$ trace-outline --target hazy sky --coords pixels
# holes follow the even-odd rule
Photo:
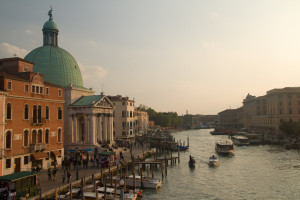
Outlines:
[[[225,109],[239,107],[248,93],[257,96],[265,95],[266,91],[274,88],[293,87],[300,86],[300,1],[252,0],[222,0],[218,1],[210,0],[121,0],[117,1],[109,0],[90,0],[86,1],[78,0],[51,1],[31,0],[0,0],[0,58],[12,57],[15,53],[22,58],[30,51],[42,45],[42,26],[48,19],[49,6],[53,5],[53,18],[59,29],[59,46],[72,54],[80,65],[85,87],[92,87],[98,94],[103,89],[106,95],[120,95],[135,99],[136,105],[143,104],[161,112],[174,111],[181,115],[188,110],[190,114],[216,114]]]

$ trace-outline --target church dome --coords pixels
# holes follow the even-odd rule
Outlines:
[[[52,17],[52,9],[48,13],[49,17],[49,21],[46,22],[43,27],[43,46],[36,48],[26,55],[24,59],[30,61],[34,63],[33,68],[33,72],[38,72],[44,75],[45,81],[59,85],[65,87],[71,85],[79,87],[83,87],[82,76],[78,64],[72,55],[62,48],[58,47],[58,28]]]
[[[43,27],[43,31],[45,29],[51,30],[55,30],[58,31],[58,28],[56,24],[53,20],[50,20],[46,22],[45,23]]]

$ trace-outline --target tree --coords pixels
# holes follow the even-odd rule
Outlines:
[[[298,137],[296,136],[300,135],[300,122],[286,121],[282,121],[279,127],[279,129],[285,133],[287,135],[291,137]]]

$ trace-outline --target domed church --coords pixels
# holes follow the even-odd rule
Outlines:
[[[24,59],[30,61],[34,63],[33,70],[34,72],[38,72],[44,75],[45,81],[49,82],[65,87],[71,84],[78,87],[83,87],[82,76],[78,64],[72,55],[63,49],[58,46],[58,34],[59,30],[56,24],[53,20],[52,9],[48,12],[49,19],[44,25],[42,30],[43,32],[43,46],[37,48],[31,51]]]
[[[78,64],[72,55],[62,48],[58,47],[58,28],[56,24],[53,20],[52,11],[52,7],[48,14],[50,19],[43,25],[43,46],[37,48],[31,51],[24,59],[34,63],[33,67],[33,71],[43,74],[45,81],[62,86],[64,89],[64,135],[64,144],[65,152],[72,152],[76,149],[81,150],[88,150],[88,152],[94,152],[99,151],[100,144],[113,142],[113,112],[114,106],[107,96],[102,93],[99,95],[94,95],[94,91],[93,91],[84,87],[81,73]]]

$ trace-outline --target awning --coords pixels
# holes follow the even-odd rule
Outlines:
[[[54,154],[55,157],[60,156],[61,156],[61,154],[59,150],[52,150],[54,151],[50,151]]]
[[[39,160],[44,158],[48,158],[48,153],[44,152],[40,152],[36,153],[33,153],[32,156],[33,156],[35,160]]]

